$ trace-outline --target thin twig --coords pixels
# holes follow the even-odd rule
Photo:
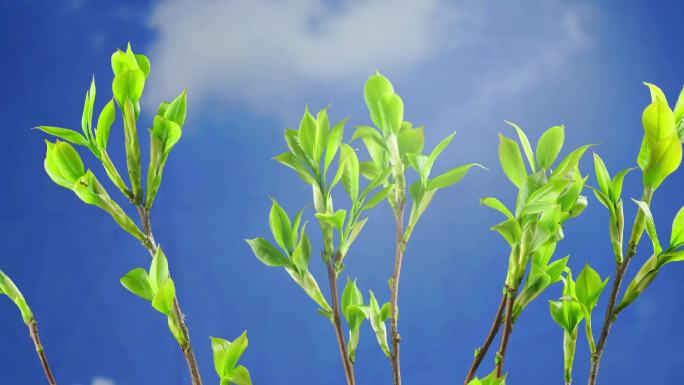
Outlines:
[[[506,289],[507,291],[506,296],[505,311],[504,328],[502,334],[499,350],[497,353],[496,364],[496,376],[501,377],[502,375],[505,356],[510,336],[512,332],[513,314],[513,309],[516,297],[517,289],[507,286]]]
[[[173,305],[174,315],[178,322],[178,325],[186,342],[181,348],[189,369],[192,385],[202,385],[202,381],[198,366],[192,346],[187,325],[185,322],[185,317],[181,310],[177,297],[175,297]],[[152,231],[149,211],[142,204],[136,206],[142,224],[143,230],[148,239],[148,243],[145,245],[149,253],[153,258],[156,253],[157,247]]]
[[[464,385],[467,385],[475,375],[484,357],[488,351],[493,341],[499,330],[502,323],[502,317],[506,301],[506,295],[502,296],[493,321],[485,340],[477,352],[464,381]]]
[[[348,385],[355,385],[355,382],[353,365],[349,357],[342,329],[342,325],[340,313],[339,296],[337,285],[337,274],[336,274],[332,259],[326,263],[328,272],[329,283],[330,287],[333,306],[333,324],[336,336],[345,375]]]
[[[608,303],[604,317],[604,321],[595,352],[591,355],[590,370],[588,381],[588,385],[595,385],[598,375],[600,360],[601,360],[610,330],[616,318],[616,304],[622,282],[624,278],[631,259],[635,256],[638,244],[644,231],[645,227],[644,221],[645,219],[643,211],[639,209],[635,218],[630,239],[627,246],[627,252],[625,258],[616,267],[616,272]],[[653,191],[649,189],[644,191],[642,199],[645,203],[650,205],[652,197]]]
[[[53,375],[46,356],[44,349],[40,340],[39,335],[37,323],[34,319],[27,325],[28,327],[30,336],[33,341],[34,345],[40,361],[45,373],[49,385],[57,385]]]
[[[398,295],[400,276],[403,258],[406,242],[404,238],[403,219],[404,213],[404,203],[400,201],[397,205],[395,212],[395,230],[396,234],[395,257],[394,266],[391,283],[390,304],[391,308],[390,333],[392,348],[390,359],[392,365],[393,381],[393,385],[401,385],[400,354],[400,344],[401,338],[398,329]]]

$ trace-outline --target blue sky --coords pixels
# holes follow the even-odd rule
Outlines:
[[[78,128],[84,93],[93,74],[98,84],[97,109],[110,97],[110,53],[131,41],[135,50],[150,55],[152,71],[144,98],[141,126],[149,125],[157,104],[188,88],[190,110],[182,138],[171,154],[152,217],[157,238],[168,255],[206,384],[215,383],[208,336],[233,338],[247,328],[251,342],[244,359],[256,384],[342,385],[343,377],[332,331],[311,302],[282,270],[265,267],[254,258],[242,239],[267,234],[268,195],[274,195],[290,213],[308,204],[310,192],[295,175],[269,159],[285,149],[281,131],[296,124],[306,102],[317,109],[330,103],[334,120],[349,116],[353,124],[369,124],[362,96],[363,81],[377,69],[390,77],[406,105],[406,119],[425,125],[428,148],[456,129],[455,140],[436,165],[439,172],[466,162],[480,162],[492,171],[474,171],[463,183],[439,193],[417,228],[407,251],[401,289],[402,362],[406,384],[460,383],[476,346],[481,342],[497,302],[507,260],[507,245],[487,229],[501,218],[478,204],[478,197],[496,196],[510,204],[514,191],[496,161],[497,132],[513,135],[503,119],[519,123],[534,141],[550,125],[566,124],[566,149],[593,142],[611,171],[634,165],[642,134],[640,115],[650,96],[641,81],[654,82],[673,99],[683,84],[681,44],[683,5],[672,2],[525,1],[359,0],[350,1],[284,0],[191,1],[187,0],[93,2],[81,1],[50,2],[9,0],[0,4],[0,79],[4,148],[0,216],[0,267],[19,284],[40,321],[43,341],[60,385],[189,384],[183,359],[158,312],[120,287],[117,279],[131,268],[148,265],[146,252],[104,213],[79,201],[72,193],[53,184],[43,171],[44,136],[29,128],[41,124]],[[621,316],[611,335],[601,369],[602,384],[679,384],[681,378],[684,266],[668,265],[649,290]],[[529,306],[516,325],[507,360],[511,384],[546,384],[562,382],[562,332],[550,319],[546,300],[560,296],[559,285]],[[392,261],[392,229],[388,207],[375,209],[366,229],[350,252],[345,273],[358,279],[362,290],[372,289],[385,300]],[[557,255],[571,254],[571,266],[578,271],[587,261],[605,276],[613,271],[605,210],[592,198],[585,214],[568,224]],[[41,384],[44,380],[19,315],[8,300],[0,303],[0,385]],[[390,384],[389,364],[377,347],[370,328],[364,325],[356,365],[358,384]],[[652,209],[663,238],[682,203],[683,175],[679,170],[658,190]],[[585,341],[579,340],[575,376],[578,383],[586,380],[588,355]],[[112,158],[123,166],[120,125],[112,130]],[[624,197],[639,197],[640,179],[635,172],[627,178]],[[644,242],[636,259],[639,263],[648,257],[651,246]],[[94,158],[83,152],[88,167],[103,175]],[[312,268],[322,286],[325,282],[320,260]],[[634,216],[635,206],[625,201],[628,222]],[[588,159],[581,164],[585,175],[592,170]],[[594,323],[600,324],[603,300]]]

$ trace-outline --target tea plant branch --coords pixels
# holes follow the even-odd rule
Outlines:
[[[513,308],[515,301],[517,292],[517,288],[506,285],[505,317],[504,318],[502,335],[499,350],[498,350],[495,363],[496,377],[501,377],[503,372],[503,366],[506,352],[513,324]]]
[[[624,279],[631,259],[636,255],[637,247],[645,229],[645,215],[642,210],[638,210],[633,225],[629,241],[627,247],[627,252],[622,262],[617,264],[615,275],[606,310],[604,316],[604,320],[597,344],[595,350],[591,356],[590,368],[588,384],[595,385],[597,379],[600,363],[611,328],[617,317],[617,311],[616,304],[622,282]],[[652,189],[646,187],[642,199],[646,204],[650,204],[653,193]]]
[[[492,324],[486,337],[483,343],[476,351],[472,362],[468,372],[464,381],[464,385],[467,385],[475,375],[483,359],[500,329],[502,323],[502,319],[507,301],[507,295],[503,295],[496,311]]]
[[[394,209],[395,223],[395,233],[396,237],[394,266],[391,280],[390,303],[391,308],[390,327],[390,335],[392,346],[390,360],[392,365],[393,381],[393,385],[401,385],[400,354],[400,346],[401,338],[398,328],[398,298],[400,277],[404,253],[407,241],[404,236],[403,221],[405,204],[402,196]]]
[[[337,275],[335,271],[333,260],[329,260],[326,264],[327,267],[329,283],[331,292],[333,315],[333,324],[346,378],[348,385],[354,385],[355,383],[354,368],[348,353],[344,335],[342,329],[342,322],[340,314],[339,295],[337,284]]]
[[[40,340],[37,322],[34,315],[22,294],[18,288],[11,279],[5,273],[0,270],[0,295],[5,295],[13,301],[19,310],[23,320],[28,329],[31,340],[32,339],[35,349],[49,385],[57,385],[51,370],[44,348]]]
[[[199,369],[189,336],[189,330],[185,321],[185,317],[180,307],[177,296],[174,296],[173,305],[173,312],[183,337],[184,344],[181,345],[181,349],[189,369],[192,385],[202,385],[202,381]],[[149,210],[142,204],[138,204],[136,208],[139,215],[142,226],[148,242],[144,245],[153,259],[157,252],[158,248],[153,235]]]
[[[35,319],[28,324],[29,332],[31,338],[33,342],[41,364],[48,382],[51,385],[56,385],[56,382],[47,359],[43,346],[40,340],[37,322]]]

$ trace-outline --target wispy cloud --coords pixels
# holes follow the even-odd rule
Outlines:
[[[114,381],[114,380],[108,378],[100,377],[95,377],[92,382],[92,385],[116,385]]]
[[[567,58],[586,44],[587,38],[581,9],[558,0],[487,4],[477,1],[422,0],[352,0],[337,2],[321,0],[162,0],[153,10],[150,23],[157,35],[150,52],[155,74],[150,80],[146,100],[157,102],[176,95],[182,86],[188,86],[195,104],[210,98],[243,106],[259,112],[277,112],[299,106],[305,96],[315,96],[324,92],[332,98],[358,89],[363,80],[375,69],[399,75],[422,71],[426,64],[445,70],[467,72],[467,82],[478,82],[466,106],[480,108],[496,98],[512,97],[533,85],[540,71],[552,71],[563,66]],[[523,49],[511,53],[510,62],[497,61],[496,54],[506,50],[510,41]],[[430,61],[449,63],[439,66]],[[480,55],[483,62],[474,61]]]

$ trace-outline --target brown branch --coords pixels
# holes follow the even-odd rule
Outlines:
[[[464,385],[467,385],[475,375],[484,357],[488,351],[493,341],[499,330],[502,323],[501,321],[506,301],[506,295],[502,296],[493,321],[485,340],[475,356],[464,381]]]
[[[390,335],[392,346],[390,357],[392,368],[394,385],[401,385],[400,354],[400,344],[401,338],[398,329],[398,295],[401,270],[406,241],[404,238],[403,219],[404,215],[404,203],[402,202],[397,205],[395,212],[395,226],[396,238],[394,267],[391,282],[390,304],[391,308],[390,331]]]
[[[50,367],[43,347],[40,340],[39,335],[37,323],[34,319],[27,325],[28,327],[30,336],[33,341],[35,348],[44,371],[48,382],[51,385],[57,385],[53,375]]]
[[[504,327],[502,334],[499,350],[497,353],[496,362],[496,376],[501,377],[502,375],[505,356],[510,336],[512,332],[513,314],[513,309],[517,291],[518,290],[507,285],[506,288],[507,292],[505,296],[506,297]]]
[[[353,365],[349,357],[343,332],[340,311],[339,296],[337,284],[337,275],[335,271],[333,259],[331,259],[326,263],[328,272],[328,276],[331,293],[333,307],[333,324],[345,375],[348,385],[355,385],[355,381]]]
[[[645,219],[643,211],[639,209],[635,218],[630,239],[627,246],[627,252],[625,258],[616,266],[616,272],[608,303],[604,317],[604,321],[595,352],[591,356],[590,369],[588,381],[588,385],[595,385],[598,377],[599,366],[612,325],[615,321],[617,314],[616,304],[622,282],[624,278],[631,259],[635,256],[637,247],[645,228]],[[652,197],[653,191],[647,188],[641,200],[650,205]]]
[[[177,297],[175,296],[173,306],[174,315],[178,322],[179,327],[186,343],[180,346],[189,369],[192,385],[202,385],[202,381],[195,355],[190,340],[188,327],[185,321],[185,317],[181,310]],[[157,246],[152,231],[149,211],[142,204],[136,206],[142,224],[143,230],[148,239],[145,246],[152,257],[156,254]]]

